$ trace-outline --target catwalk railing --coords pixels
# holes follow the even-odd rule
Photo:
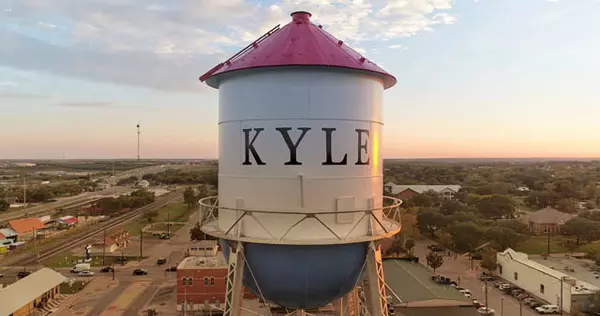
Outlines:
[[[296,229],[299,229],[299,225],[306,221],[312,221],[326,229],[330,236],[330,243],[349,243],[375,240],[387,238],[399,232],[401,228],[400,221],[400,210],[401,200],[393,197],[383,197],[383,206],[378,208],[346,211],[317,211],[309,212],[243,209],[220,206],[217,195],[200,199],[200,225],[204,233],[215,237],[243,241],[276,244],[322,244],[324,239],[306,240],[291,239],[287,237]],[[245,236],[239,233],[241,224],[244,219],[255,221],[269,237],[267,238],[260,238]],[[339,232],[339,225],[326,224],[325,217],[338,216],[343,214],[350,214],[359,219],[352,222],[353,226],[350,230],[345,230],[343,234]],[[269,227],[261,222],[260,217],[265,218],[265,214],[280,217],[293,217],[288,220],[281,221],[285,227],[283,234],[274,233]],[[225,212],[232,214],[237,214],[234,221],[219,221],[219,212]],[[359,227],[366,225],[364,221],[369,221],[367,233],[358,235],[354,231]],[[281,232],[282,228],[279,223],[276,229]]]

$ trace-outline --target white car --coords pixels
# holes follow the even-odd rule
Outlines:
[[[557,305],[541,305],[543,306],[536,307],[535,310],[540,314],[558,314],[560,313],[560,309],[559,308]]]
[[[468,298],[471,298],[472,296],[472,292],[471,294],[470,290],[467,289],[463,289],[458,291]]]
[[[81,271],[76,275],[83,277],[93,276],[94,274],[94,272],[88,271]]]
[[[495,310],[491,308],[487,307],[482,307],[477,310],[477,311],[479,315],[482,315],[491,316],[495,315]]]

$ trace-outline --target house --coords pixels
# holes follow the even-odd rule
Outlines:
[[[177,267],[177,311],[212,311],[217,312],[224,308],[226,289],[226,280],[228,269],[227,263],[222,252],[220,251],[214,254],[210,253],[205,256],[195,256],[185,258]],[[250,298],[254,297],[245,287],[242,294],[246,298]]]
[[[197,241],[191,243],[188,247],[187,256],[216,256],[219,248],[218,244],[216,240],[203,240]]]
[[[41,315],[45,314],[41,309],[46,305],[52,301],[59,298],[59,285],[68,279],[61,274],[49,268],[43,268],[26,277],[1,289],[0,290],[0,315]]]
[[[547,207],[542,209],[528,214],[522,217],[522,221],[524,221],[528,226],[531,232],[538,234],[555,234],[560,232],[561,226],[574,217],[574,215],[561,212],[551,207]]]
[[[391,182],[385,183],[385,189],[393,196],[402,199],[409,199],[418,194],[420,194],[428,191],[432,191],[438,194],[445,199],[453,199],[455,194],[461,189],[461,185],[397,185]]]
[[[18,234],[18,239],[22,241],[26,241],[34,238],[38,230],[44,229],[44,226],[40,218],[27,218],[23,219],[9,221],[9,226]]]
[[[58,226],[62,229],[67,229],[76,226],[78,223],[78,219],[72,216],[62,216],[64,217],[60,217],[57,221]]]
[[[406,260],[389,258],[383,260],[383,266],[386,282],[388,286],[387,295],[392,299],[388,302],[394,307],[396,315],[411,316],[436,316],[440,315],[451,316],[476,316],[477,312],[471,300],[449,285],[441,285],[432,280],[431,273],[424,265]]]
[[[562,308],[565,312],[570,313],[573,304],[577,305],[578,310],[583,311],[587,310],[587,302],[600,288],[587,282],[584,282],[558,270],[535,261],[529,259],[528,254],[517,252],[509,248],[504,251],[497,253],[497,261],[498,265],[497,274],[505,280],[523,289],[533,295],[544,300],[550,304],[554,304]],[[590,278],[595,278],[590,271]],[[554,261],[548,261],[549,264],[554,264]],[[583,275],[580,270],[578,275]]]
[[[9,228],[4,228],[0,229],[0,244],[8,244],[12,243],[17,242],[18,239],[18,235],[13,229]]]
[[[99,253],[106,252],[111,253],[121,248],[127,247],[130,241],[130,233],[124,230],[118,230],[106,235],[106,241],[104,241],[104,238],[98,239],[92,244],[92,253]]]

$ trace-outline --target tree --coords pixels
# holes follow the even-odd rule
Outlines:
[[[511,228],[503,226],[498,225],[490,228],[485,232],[485,236],[486,240],[490,241],[495,249],[499,251],[503,251],[508,248],[515,248],[515,246],[526,239],[526,235],[522,234]]]
[[[556,206],[557,206],[557,210],[561,211],[562,212],[572,214],[577,212],[576,204],[576,200],[570,198],[568,199],[563,199],[558,202]]]
[[[464,213],[476,213],[478,210],[475,208],[469,206],[459,201],[455,200],[446,200],[441,204],[440,208],[440,212],[444,215],[452,215],[459,212]]]
[[[492,219],[514,218],[515,205],[513,200],[509,196],[495,194],[490,196],[486,196],[479,200],[476,204],[476,206],[480,213],[487,218]]]
[[[417,214],[417,224],[421,232],[427,232],[432,238],[437,230],[442,228],[446,226],[447,221],[445,217],[434,209],[428,208],[421,211]]]
[[[191,229],[190,230],[190,238],[192,241],[197,240],[213,240],[217,239],[212,236],[206,234],[201,230],[200,225],[199,223],[195,223],[197,224]]]
[[[2,199],[0,199],[0,212],[7,211],[9,209],[10,205],[6,200]]]
[[[434,207],[439,206],[441,201],[440,197],[436,192],[432,191],[427,191],[420,194],[417,194],[410,199],[412,203],[416,206],[427,207]]]
[[[443,264],[444,261],[442,256],[437,254],[433,252],[429,252],[426,257],[427,265],[433,269],[433,273],[435,274],[436,269],[440,268]]]
[[[497,268],[497,260],[496,253],[494,252],[485,252],[483,256],[481,263],[480,262],[481,267],[491,272],[496,270]]]
[[[404,246],[411,256],[413,255],[413,251],[416,244],[414,239],[410,238],[408,239],[407,239],[404,245]]]
[[[148,220],[149,223],[152,223],[155,217],[158,216],[158,211],[154,210],[150,211],[148,211],[143,214],[143,217]]]
[[[387,255],[397,254],[401,253],[405,251],[404,246],[404,237],[402,233],[401,233],[394,236],[390,248],[387,249],[386,254]]]
[[[481,228],[474,223],[464,222],[466,223],[458,223],[449,228],[449,231],[452,236],[452,240],[454,245],[454,249],[458,252],[464,253],[471,252],[483,243],[482,242],[483,232]]]
[[[579,245],[581,241],[586,242],[586,243],[594,240],[599,237],[600,227],[600,223],[583,217],[576,217],[569,220],[565,223],[561,229],[561,231],[564,235],[571,236],[576,238],[576,245]]]
[[[189,208],[191,208],[197,204],[198,202],[198,198],[197,198],[194,190],[190,187],[187,187],[183,193],[184,203],[188,205]]]

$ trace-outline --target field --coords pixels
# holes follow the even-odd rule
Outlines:
[[[548,236],[530,236],[527,240],[521,243],[514,250],[530,254],[540,254],[547,253],[548,249]],[[565,244],[569,239],[562,236],[552,236],[550,239],[550,253],[566,253],[576,251],[565,246]]]
[[[76,293],[80,291],[88,284],[90,280],[85,280],[81,281],[75,281],[72,283],[61,283],[59,287],[59,292],[62,294],[72,294]]]
[[[69,252],[64,252],[43,262],[45,266],[53,268],[64,268],[73,267],[78,260],[83,259],[83,256],[74,255],[73,253]],[[119,251],[116,251],[115,253],[105,256],[104,264],[103,264],[101,255],[96,255],[92,256],[92,262],[90,262],[92,267],[110,266],[113,264],[118,267],[121,263],[117,261]],[[128,262],[133,261],[138,261],[140,257],[136,256],[125,256]],[[147,257],[142,257],[143,260]]]
[[[190,216],[197,211],[197,208],[188,208],[188,206],[183,203],[172,203],[161,208],[157,211],[157,215],[153,217],[151,222],[145,217],[139,218],[131,222],[124,227],[125,230],[130,232],[131,236],[139,236],[142,229],[150,224],[154,226],[147,231],[154,231],[167,230],[165,223],[168,221],[175,222],[171,227],[171,232],[174,233],[182,227],[188,222]],[[144,237],[157,238],[157,237],[148,232],[144,232]]]

